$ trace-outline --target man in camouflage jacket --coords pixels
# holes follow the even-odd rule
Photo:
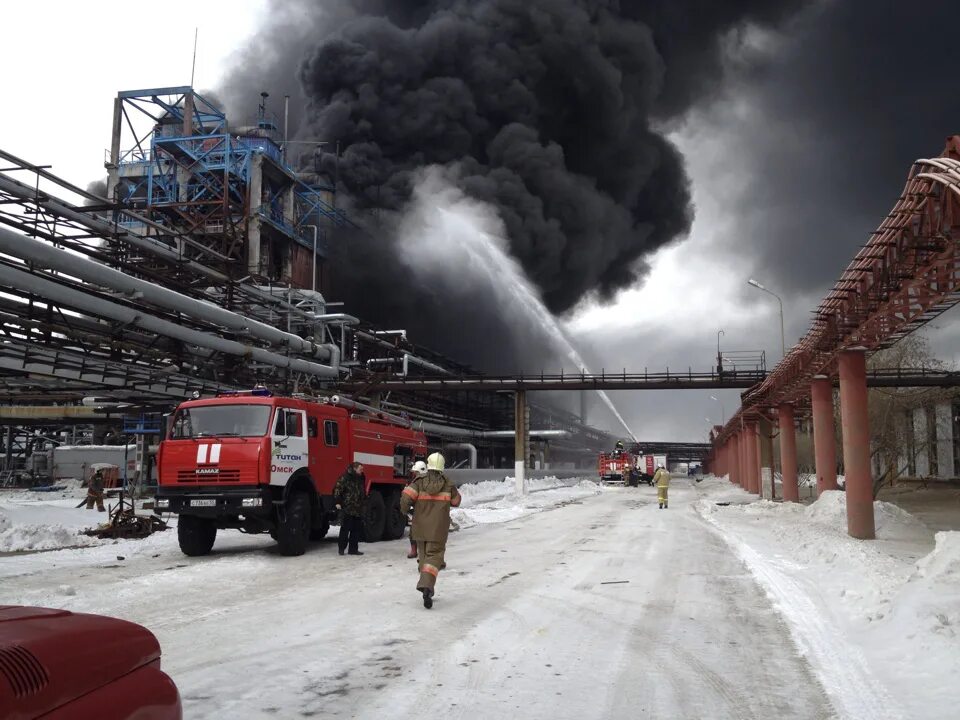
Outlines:
[[[417,478],[403,490],[401,498],[401,511],[406,514],[413,508],[415,512],[410,536],[417,543],[419,572],[417,590],[422,593],[424,606],[431,609],[437,576],[444,563],[445,547],[449,532],[451,507],[458,507],[462,499],[456,487],[443,473],[445,462],[441,453],[434,453],[427,458],[427,475]]]
[[[348,546],[350,555],[362,555],[358,548],[358,544],[362,525],[362,519],[366,497],[366,481],[361,463],[355,462],[350,464],[345,472],[337,481],[333,493],[337,508],[340,512],[340,531],[338,541],[339,554],[343,555]]]

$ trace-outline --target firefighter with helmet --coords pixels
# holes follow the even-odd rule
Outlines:
[[[418,460],[411,466],[411,481],[425,477],[427,474],[427,464],[422,460]],[[417,544],[413,537],[413,531],[411,526],[410,535],[410,547],[407,557],[412,559],[418,557]]]
[[[444,563],[444,556],[450,521],[450,508],[460,506],[461,497],[456,487],[444,474],[445,462],[443,455],[437,452],[427,457],[427,474],[413,480],[403,491],[401,499],[401,510],[406,514],[415,510],[411,535],[417,546],[419,577],[416,589],[422,594],[424,607],[428,609],[432,607],[437,577]]]
[[[668,505],[668,492],[671,476],[664,466],[660,465],[654,475],[653,480],[657,487],[658,497],[659,509],[667,509]]]
[[[99,512],[105,512],[104,501],[104,490],[105,482],[102,468],[98,468],[93,474],[88,482],[88,491],[86,501],[86,509],[93,509],[95,503]]]

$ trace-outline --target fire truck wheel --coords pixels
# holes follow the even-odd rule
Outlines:
[[[319,524],[314,524],[311,528],[309,537],[311,541],[319,541],[325,538],[329,530],[330,524],[328,519],[321,514],[319,521]]]
[[[400,492],[390,492],[386,498],[386,510],[385,527],[383,536],[384,540],[395,540],[402,537],[406,526],[406,519],[400,508]]]
[[[281,554],[288,556],[298,556],[304,554],[307,546],[310,530],[310,500],[306,493],[298,492],[288,496],[282,521],[277,524],[277,541]]]
[[[383,537],[386,518],[386,512],[384,500],[382,494],[377,490],[371,490],[367,498],[363,518],[364,541],[369,542],[374,542],[378,541]]]
[[[180,515],[178,519],[178,540],[181,551],[188,556],[201,556],[209,554],[214,544],[217,531],[215,523],[209,519],[186,515]]]

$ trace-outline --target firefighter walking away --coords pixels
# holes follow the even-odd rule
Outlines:
[[[438,575],[444,564],[444,554],[449,531],[450,509],[460,505],[461,497],[453,483],[444,475],[445,461],[441,453],[433,453],[427,459],[427,473],[417,478],[402,491],[401,508],[405,514],[414,511],[411,535],[417,546],[419,577],[416,589],[422,594],[424,607],[431,609]]]
[[[665,510],[668,506],[668,490],[671,477],[669,472],[661,465],[657,470],[654,476],[653,480],[657,488],[659,508]]]
[[[99,512],[106,512],[103,501],[104,495],[104,487],[105,483],[102,470],[97,469],[88,482],[88,491],[86,501],[86,509],[93,509],[95,503]]]

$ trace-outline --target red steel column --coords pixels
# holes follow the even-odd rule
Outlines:
[[[741,470],[742,486],[747,492],[751,492],[752,482],[750,472],[750,452],[749,429],[746,424],[741,431]]]
[[[754,494],[758,493],[760,481],[759,462],[759,444],[757,434],[757,424],[752,422],[745,425],[746,445],[745,459],[747,483],[746,489],[750,492]]]
[[[875,523],[873,501],[873,487],[870,463],[870,430],[869,425],[865,354],[862,350],[849,350],[840,353],[839,362],[841,414],[848,528],[848,535],[860,539],[875,539]]]
[[[734,482],[738,485],[742,487],[742,469],[740,459],[741,438],[739,432],[735,432],[731,437],[732,445],[732,477]]]
[[[744,448],[745,442],[742,430],[737,432],[736,437],[736,453],[737,483],[740,487],[745,489],[746,485],[745,472],[745,465],[743,461],[744,455]]]
[[[778,408],[779,414],[778,422],[779,428],[783,498],[785,502],[799,502],[796,441],[794,421],[794,409],[792,405],[782,404]]]
[[[815,458],[818,496],[824,491],[838,489],[836,477],[836,445],[833,409],[833,391],[831,381],[823,376],[816,376],[811,384],[811,389]]]

